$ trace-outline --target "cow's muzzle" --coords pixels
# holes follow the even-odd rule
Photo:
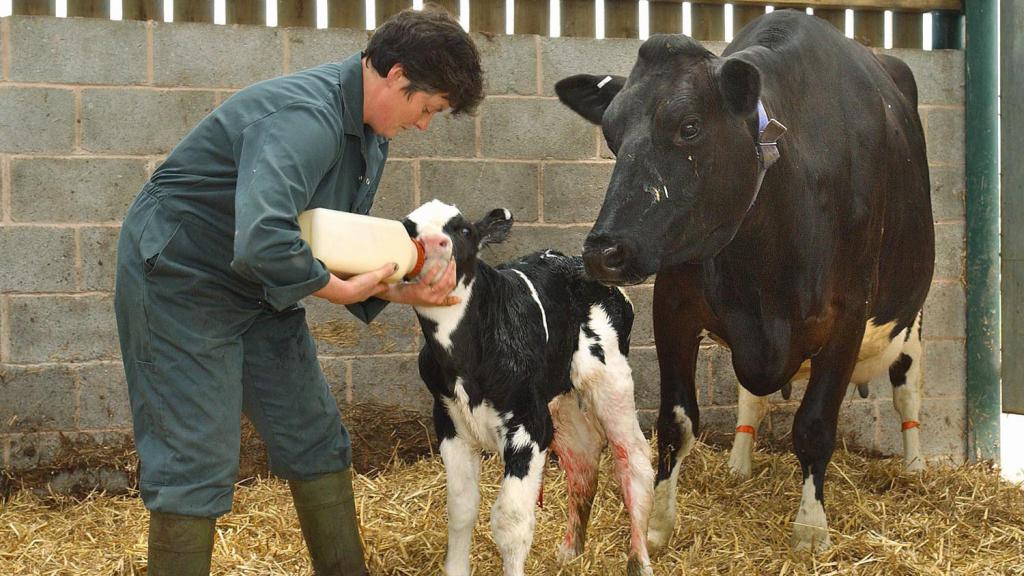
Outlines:
[[[583,259],[587,273],[594,279],[606,284],[617,285],[632,284],[640,280],[629,273],[627,264],[631,260],[632,250],[629,246],[622,243],[596,239],[588,242],[583,254]]]

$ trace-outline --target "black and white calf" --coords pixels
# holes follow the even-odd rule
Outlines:
[[[425,243],[428,259],[456,259],[458,281],[454,292],[462,301],[453,307],[416,307],[426,341],[418,359],[421,376],[434,397],[434,422],[447,475],[449,536],[445,570],[449,576],[470,575],[471,534],[478,514],[480,451],[489,450],[504,458],[504,477],[490,517],[492,529],[507,575],[521,575],[533,537],[535,514],[548,448],[554,451],[568,478],[568,528],[559,552],[560,561],[570,560],[581,552],[595,490],[599,458],[606,441],[611,445],[624,502],[631,520],[628,574],[651,574],[645,536],[653,498],[653,475],[648,446],[636,419],[631,371],[626,359],[633,316],[631,303],[619,289],[607,287],[585,277],[582,260],[547,250],[494,268],[476,258],[481,246],[505,240],[513,223],[508,210],[496,209],[475,224],[466,220],[457,208],[434,200],[413,211],[404,221],[410,234]]]

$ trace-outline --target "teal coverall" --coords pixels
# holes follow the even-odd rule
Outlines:
[[[115,308],[140,464],[140,490],[147,508],[153,511],[214,518],[229,511],[238,468],[241,411],[248,415],[267,445],[272,473],[289,480],[308,480],[349,467],[351,460],[350,440],[320,367],[300,300],[328,284],[329,273],[300,238],[297,217],[304,210],[320,207],[365,214],[370,208],[388,154],[388,141],[363,124],[362,70],[359,53],[346,60],[258,83],[235,94],[206,117],[178,144],[147,182],[124,218],[118,245]],[[348,307],[361,320],[368,323],[387,303],[373,299]]]

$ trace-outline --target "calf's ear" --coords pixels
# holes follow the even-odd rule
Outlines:
[[[556,83],[555,90],[561,102],[590,122],[600,126],[602,117],[608,106],[622,88],[626,79],[621,76],[600,76],[581,74],[564,78]]]
[[[508,209],[499,208],[491,211],[483,218],[474,224],[479,238],[479,247],[481,248],[486,245],[500,243],[507,239],[514,221],[512,213]]]
[[[759,71],[752,65],[742,60],[735,58],[726,58],[720,67],[717,75],[720,89],[728,110],[734,114],[741,116],[747,116],[755,112],[760,93],[761,84]]]

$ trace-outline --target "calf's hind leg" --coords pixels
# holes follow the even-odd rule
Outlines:
[[[563,563],[570,561],[583,552],[587,527],[596,490],[600,455],[604,444],[603,434],[597,429],[587,413],[581,407],[579,393],[571,392],[554,399],[549,406],[555,429],[554,438],[551,448],[558,457],[560,465],[565,472],[568,496],[567,531],[558,551],[558,560]]]
[[[647,531],[654,499],[653,487],[654,473],[650,460],[650,447],[639,426],[634,400],[634,388],[630,368],[624,356],[607,345],[605,349],[606,363],[603,378],[593,386],[590,392],[595,412],[605,432],[614,457],[615,467],[621,488],[623,501],[630,517],[630,551],[626,573],[630,576],[652,574],[647,546]]]

